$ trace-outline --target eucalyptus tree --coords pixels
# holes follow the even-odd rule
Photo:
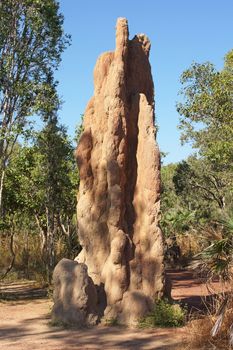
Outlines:
[[[222,211],[231,207],[233,182],[233,73],[233,49],[226,54],[224,62],[224,66],[222,70],[217,70],[213,64],[207,62],[203,64],[193,63],[191,67],[184,72],[181,77],[183,101],[177,105],[177,109],[181,116],[179,126],[182,131],[182,142],[191,142],[197,152],[196,156],[189,158],[187,162],[180,164],[177,175],[175,178],[178,191],[180,186],[188,188],[209,202],[214,201]]]
[[[54,70],[57,69],[61,59],[61,54],[70,41],[69,36],[65,35],[63,31],[63,17],[59,10],[59,3],[55,0],[0,0],[0,24],[1,28],[0,35],[0,128],[0,209],[2,205],[2,193],[5,174],[11,153],[19,135],[27,135],[29,131],[29,127],[30,116],[39,115],[44,117],[59,106],[59,100],[57,96],[56,89],[57,83],[54,79]]]
[[[179,126],[182,131],[182,142],[190,141],[201,156],[207,158],[214,165],[217,170],[232,170],[233,162],[233,49],[226,54],[223,69],[219,71],[215,68],[213,64],[207,62],[203,64],[193,63],[190,68],[183,72],[181,79],[182,88],[181,93],[183,97],[183,101],[177,105],[177,110],[181,116]]]
[[[38,169],[34,177],[34,183],[38,182],[38,192],[42,196],[38,202],[39,206],[39,210],[34,210],[36,220],[44,238],[44,246],[48,276],[49,279],[50,274],[54,267],[55,259],[54,241],[57,230],[61,230],[63,234],[67,236],[68,244],[70,243],[70,233],[72,219],[76,210],[76,194],[78,183],[78,175],[76,170],[76,166],[74,158],[74,150],[71,141],[68,139],[65,127],[59,124],[56,115],[51,115],[46,122],[42,131],[38,133],[35,143],[36,169]]]
[[[72,257],[72,251],[78,249],[77,242],[76,222],[75,218],[76,208],[76,194],[79,180],[74,157],[74,148],[67,135],[65,127],[59,124],[55,113],[47,118],[41,131],[34,133],[34,137],[29,144],[21,146],[17,144],[11,156],[11,161],[6,170],[6,179],[3,194],[3,207],[4,209],[2,219],[2,232],[10,238],[10,232],[6,226],[10,222],[9,228],[14,219],[15,225],[15,232],[20,236],[22,227],[31,235],[38,235],[40,240],[42,264],[43,269],[46,270],[47,279],[49,280],[56,260],[56,252],[55,245],[56,241],[59,237],[63,237],[66,244],[66,257]],[[15,254],[11,253],[13,259]]]

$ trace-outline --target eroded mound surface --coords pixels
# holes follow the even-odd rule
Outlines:
[[[77,260],[88,265],[88,273],[94,282],[99,288],[104,287],[107,303],[105,318],[117,318],[120,322],[133,324],[151,308],[152,301],[163,294],[163,248],[162,235],[158,224],[160,205],[160,156],[158,147],[155,140],[156,132],[154,125],[154,90],[149,59],[150,43],[148,38],[142,33],[129,40],[127,19],[119,18],[116,27],[116,51],[102,54],[97,61],[94,72],[94,95],[89,102],[85,112],[84,121],[84,131],[81,137],[76,153],[76,157],[80,174],[80,183],[77,210],[80,243],[84,247]],[[128,307],[130,302],[134,308]]]

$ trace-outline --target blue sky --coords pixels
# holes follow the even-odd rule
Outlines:
[[[59,114],[61,122],[68,126],[68,131],[70,135],[74,134],[75,125],[80,122],[80,116],[84,111],[87,103],[93,92],[93,70],[97,57],[104,51],[114,50],[115,42],[115,25],[117,17],[127,17],[129,24],[130,38],[139,33],[145,33],[150,39],[152,44],[150,58],[155,87],[156,119],[159,127],[158,140],[161,150],[169,153],[166,159],[166,163],[179,161],[187,156],[193,150],[187,145],[181,147],[179,139],[180,133],[177,128],[179,117],[176,111],[176,103],[179,99],[178,92],[180,88],[179,78],[182,72],[191,65],[193,61],[199,62],[212,61],[219,70],[222,66],[225,53],[233,48],[233,0],[107,0],[60,0],[61,11],[65,18],[64,26],[66,32],[72,35],[72,44],[64,53],[60,68],[56,75],[59,82],[59,92],[64,102],[62,109]]]

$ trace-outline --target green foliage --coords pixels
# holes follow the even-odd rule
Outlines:
[[[63,126],[59,126],[56,117],[51,117],[47,121],[43,130],[37,134],[35,142],[35,149],[36,165],[33,170],[33,174],[36,182],[40,188],[44,203],[45,206],[52,205],[55,211],[61,211],[62,209],[73,212],[73,210],[75,203],[75,196],[78,184],[78,175],[75,179],[72,175],[76,173],[76,167],[73,154],[73,147],[70,140],[68,139],[66,131]],[[37,191],[38,194],[39,187]]]
[[[180,206],[180,201],[178,196],[176,195],[175,190],[173,179],[177,166],[176,164],[168,164],[170,165],[162,166],[161,171],[162,189],[161,187],[162,200],[161,202],[162,212],[169,208],[179,208]]]
[[[177,164],[170,164],[162,167],[161,174],[162,183],[161,206],[161,211],[162,215],[160,223],[166,238],[189,232],[201,220],[203,223],[204,213],[199,208],[203,202],[200,203],[195,196],[195,192],[187,188],[186,183],[189,179],[186,172],[180,176],[180,168],[183,163]]]
[[[190,253],[194,241],[199,242],[199,250],[210,245],[205,252],[205,256],[210,255],[215,258],[215,266],[218,271],[226,271],[229,262],[227,256],[227,247],[229,247],[229,240],[215,243],[216,237],[215,226],[218,225],[218,233],[225,235],[225,229],[215,222],[232,215],[233,207],[233,178],[232,174],[233,166],[233,61],[233,49],[225,57],[224,68],[218,72],[211,63],[194,63],[181,75],[181,83],[183,87],[181,91],[182,101],[176,105],[181,118],[179,127],[182,131],[181,142],[191,142],[192,146],[196,149],[196,153],[178,164],[170,164],[162,167],[161,225],[167,239],[170,239],[170,244],[180,244],[187,247],[185,240],[189,237],[194,237],[190,242]],[[210,244],[214,241],[214,245]]]
[[[0,209],[2,204],[2,191],[5,174],[9,159],[19,135],[27,138],[30,134],[29,116],[41,115],[45,119],[52,113],[59,108],[60,102],[57,92],[57,83],[54,79],[54,70],[57,69],[61,59],[61,55],[67,45],[69,44],[70,38],[63,33],[63,17],[59,12],[59,5],[57,1],[53,0],[23,0],[19,1],[9,0],[1,0],[0,5],[0,21],[1,25],[0,42],[0,123],[1,127],[0,132],[0,174],[1,178],[0,189]]]
[[[176,172],[177,166],[176,164],[170,164],[162,167],[161,172],[162,185],[161,204],[161,209],[162,215],[160,223],[163,231],[166,237],[169,237],[176,234],[179,231],[184,231],[185,226],[187,226],[185,222],[181,223],[181,218],[186,209],[183,208],[182,203],[180,198],[176,193],[173,179]],[[180,225],[177,223],[180,222]]]
[[[224,209],[230,205],[230,202],[228,194],[231,189],[232,184],[231,173],[227,171],[216,169],[215,165],[210,162],[207,158],[199,158],[195,156],[191,156],[186,160],[178,164],[173,179],[176,192],[189,207],[194,210],[201,210],[201,207],[205,209],[207,216],[207,211],[211,212],[217,208]]]
[[[28,276],[30,271],[44,275],[47,268],[52,269],[58,257],[64,256],[71,257],[80,249],[77,239],[75,210],[76,202],[76,193],[79,181],[73,154],[74,149],[64,127],[58,124],[57,117],[57,112],[60,106],[60,99],[57,93],[57,83],[54,79],[54,71],[58,68],[61,58],[61,54],[70,42],[70,37],[64,34],[63,27],[63,16],[59,10],[59,2],[55,0],[1,0],[0,5],[0,21],[1,25],[0,42],[0,191],[0,238],[6,250],[1,249],[2,263],[14,264],[16,271],[21,271],[25,264],[25,272]],[[44,129],[38,132],[33,132],[33,127],[29,118],[33,116],[41,116],[44,123]],[[22,146],[16,142],[19,136],[25,142]],[[10,260],[9,247],[12,256]]]
[[[217,71],[212,64],[208,63],[201,64],[195,63],[181,75],[181,83],[184,87],[181,93],[184,98],[184,102],[177,104],[177,110],[181,116],[180,121],[180,128],[183,132],[182,137],[182,142],[191,141],[194,148],[198,149],[200,154],[206,157],[217,167],[223,167],[227,169],[232,169],[233,155],[233,101],[232,97],[233,89],[233,69],[232,50],[226,56],[223,70]]]
[[[187,312],[185,308],[183,308],[178,304],[173,303],[169,303],[165,298],[164,300],[160,300],[155,303],[153,309],[154,310],[139,322],[139,327],[142,328],[165,327],[180,327],[184,325],[185,323],[186,316]]]
[[[4,212],[2,216],[1,233],[8,243],[11,233],[12,222],[14,222],[14,247],[16,255],[15,268],[19,271],[24,270],[26,274],[40,274],[47,280],[55,263],[64,256],[71,258],[77,255],[80,249],[77,238],[76,223],[76,195],[79,179],[73,154],[74,150],[71,142],[68,138],[65,128],[59,125],[56,116],[51,116],[44,125],[42,130],[34,134],[34,138],[30,143],[23,146],[18,145],[11,156],[6,173],[3,202]],[[5,262],[5,267],[9,259],[9,252]],[[37,249],[36,253],[33,248]]]
[[[197,256],[202,259],[202,267],[208,271],[209,278],[217,276],[224,280],[232,280],[232,274],[231,270],[233,265],[233,219],[229,217],[229,219],[221,221],[217,223],[221,231],[221,236],[214,240],[212,242],[205,250]]]
[[[112,318],[108,319],[105,319],[104,321],[104,325],[107,326],[113,327],[117,326],[120,326],[120,324],[118,320],[116,319],[118,318]]]
[[[83,121],[84,115],[81,115],[81,123],[76,126],[75,133],[74,141],[75,141],[77,145],[79,141],[82,134],[84,130]]]
[[[75,205],[75,194],[78,184],[78,176],[73,176],[76,171],[73,155],[73,147],[67,137],[64,127],[57,125],[56,119],[47,122],[45,128],[40,132],[35,135],[34,144],[29,146],[18,147],[15,151],[10,160],[6,175],[6,181],[4,189],[4,206],[8,212],[15,212],[16,209],[32,214],[45,212],[45,208],[48,204],[57,206],[57,210],[61,211],[65,210],[73,216],[73,209]]]

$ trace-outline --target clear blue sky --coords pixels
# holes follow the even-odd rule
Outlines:
[[[60,113],[60,121],[68,127],[69,134],[73,135],[75,126],[80,120],[80,115],[84,112],[86,104],[93,93],[93,70],[97,57],[104,51],[114,50],[115,42],[115,25],[117,17],[126,17],[129,23],[130,37],[138,33],[146,33],[150,39],[152,44],[150,59],[155,85],[156,119],[159,127],[158,140],[161,150],[170,154],[166,157],[166,163],[179,161],[187,156],[192,150],[187,146],[181,147],[179,139],[180,135],[177,128],[179,116],[176,111],[175,104],[179,98],[178,91],[180,89],[179,78],[182,71],[189,67],[193,61],[201,62],[210,61],[214,63],[219,70],[222,66],[225,53],[233,48],[233,0],[84,0],[60,0],[61,10],[65,18],[65,31],[72,35],[72,45],[64,52],[62,63],[57,75],[59,82],[59,92],[64,101],[63,107]]]

